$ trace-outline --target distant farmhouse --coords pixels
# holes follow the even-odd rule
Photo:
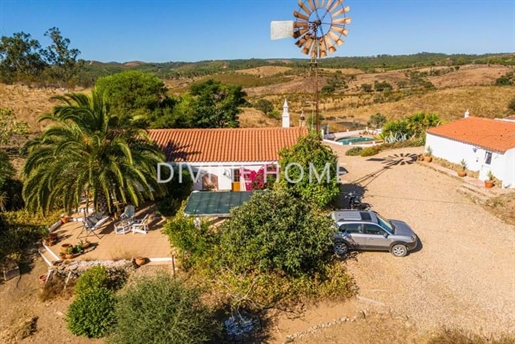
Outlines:
[[[450,123],[428,129],[426,139],[426,148],[431,147],[433,156],[444,159],[450,162],[459,164],[464,159],[467,164],[467,168],[472,171],[479,171],[479,180],[487,180],[490,170],[497,179],[502,180],[502,188],[515,188],[515,120],[507,119],[494,119],[471,117],[466,112],[466,117]]]

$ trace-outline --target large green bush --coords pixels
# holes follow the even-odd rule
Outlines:
[[[316,204],[320,207],[325,207],[331,203],[334,198],[338,195],[340,190],[338,184],[338,163],[336,154],[328,147],[324,145],[316,133],[311,133],[310,135],[299,138],[298,142],[289,149],[285,149],[279,152],[281,158],[279,163],[281,168],[280,175],[280,185],[287,188],[296,195]],[[317,175],[322,178],[318,181]],[[288,176],[289,180],[285,177]]]
[[[98,265],[90,268],[81,275],[78,279],[75,288],[75,293],[79,296],[84,295],[90,292],[100,288],[108,288],[109,284],[109,274],[104,266]]]
[[[281,190],[254,194],[250,200],[232,211],[230,218],[224,222],[221,228],[221,238],[220,247],[221,261],[223,265],[238,273],[243,273],[251,271],[258,271],[262,273],[276,272],[295,276],[312,273],[318,270],[331,259],[327,254],[332,243],[333,224],[331,220],[320,212],[316,205],[308,201],[294,197],[289,191]]]
[[[116,306],[116,313],[117,325],[115,333],[110,339],[112,343],[130,344],[145,344],[149,343],[160,344],[189,344],[211,342],[221,334],[221,324],[214,320],[213,312],[201,302],[199,289],[187,286],[166,274],[159,274],[153,276],[141,278],[121,295]]]
[[[113,292],[105,288],[93,288],[81,295],[70,305],[66,318],[68,328],[74,335],[81,336],[98,338],[107,335],[112,329],[115,324],[114,308],[116,301]]]

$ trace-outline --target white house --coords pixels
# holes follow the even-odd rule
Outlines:
[[[444,159],[450,162],[459,164],[464,159],[467,164],[467,168],[472,171],[479,171],[479,180],[486,180],[490,171],[498,179],[502,181],[502,188],[515,188],[515,121],[492,119],[466,116],[466,117],[450,123],[428,129],[426,136],[426,148],[431,147],[433,156]]]
[[[257,171],[266,165],[278,164],[279,157],[278,152],[283,149],[294,145],[300,136],[308,135],[307,128],[289,127],[289,121],[283,120],[288,126],[284,128],[234,128],[212,129],[161,129],[149,130],[149,135],[161,148],[167,156],[167,161],[177,166],[182,165],[183,170],[189,168],[197,179],[194,183],[194,190],[222,190],[245,191],[245,183],[242,176],[244,170]]]

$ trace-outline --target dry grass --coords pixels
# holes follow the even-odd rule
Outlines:
[[[510,224],[515,226],[515,192],[508,194],[497,197],[489,201],[486,205],[487,210],[493,213],[500,218],[501,218],[506,222]]]
[[[262,77],[267,76],[271,76],[289,71],[293,68],[289,67],[275,66],[262,66],[264,67],[259,67],[255,68],[236,71],[236,73],[241,74],[248,74],[257,76]]]
[[[461,117],[468,108],[472,115],[490,117],[506,114],[508,102],[515,96],[515,87],[497,87],[489,86],[500,76],[512,69],[502,66],[468,65],[449,72],[450,67],[439,67],[412,69],[421,72],[445,68],[447,72],[441,75],[426,77],[438,88],[433,91],[405,94],[400,91],[397,95],[398,101],[381,102],[374,98],[381,95],[356,93],[362,83],[372,84],[376,81],[386,81],[396,88],[398,81],[409,81],[408,70],[402,70],[373,73],[367,73],[351,68],[339,69],[345,75],[354,75],[355,80],[348,82],[349,88],[344,92],[327,97],[321,96],[319,108],[325,123],[329,123],[331,130],[342,130],[349,127],[353,122],[364,124],[372,114],[381,113],[390,118],[400,118],[421,111],[438,113],[443,119],[448,121]],[[241,79],[248,84],[256,83],[264,86],[244,88],[250,102],[263,98],[272,101],[276,109],[282,111],[283,102],[286,97],[290,107],[291,123],[296,126],[303,110],[308,120],[314,109],[314,82],[308,70],[298,75],[285,78],[281,76],[276,79],[276,75],[289,71],[291,67],[269,66],[242,70],[231,75],[225,74],[218,77]],[[35,89],[17,85],[0,85],[0,106],[13,108],[19,118],[28,122],[35,133],[43,128],[44,123],[37,123],[38,115],[51,110],[54,104],[49,98],[59,94],[65,94],[64,90],[48,89]],[[240,117],[241,125],[247,127],[278,126],[281,122],[266,117],[260,112],[246,107]],[[192,83],[202,81],[203,77],[164,81],[171,94],[179,95],[187,91]],[[327,76],[337,71],[330,69],[321,69],[319,84],[320,89],[326,84]],[[282,83],[281,79],[293,79]],[[278,83],[268,84],[271,79]]]
[[[511,336],[503,335],[497,337],[499,338],[481,336],[479,335],[470,333],[459,329],[455,329],[443,328],[438,332],[433,335],[427,342],[427,344],[510,344],[515,343],[515,337]]]

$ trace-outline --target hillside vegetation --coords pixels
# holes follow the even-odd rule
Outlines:
[[[494,86],[499,79],[513,73],[514,55],[451,55],[422,53],[408,56],[393,56],[385,55],[364,58],[332,58],[321,60],[318,72],[318,87],[320,91],[319,107],[323,124],[329,124],[332,130],[339,130],[366,123],[372,114],[381,113],[389,119],[403,117],[418,111],[435,112],[443,119],[448,121],[462,116],[468,108],[473,116],[500,117],[509,114],[508,104],[515,95],[515,87],[511,81],[505,86]],[[314,112],[315,81],[308,60],[252,60],[204,61],[193,63],[173,62],[160,64],[136,62],[106,64],[92,61],[85,64],[81,79],[90,78],[93,82],[98,76],[110,74],[129,69],[153,73],[163,79],[170,95],[178,96],[186,92],[192,84],[199,83],[211,78],[218,81],[243,87],[250,105],[242,108],[243,112],[240,116],[241,126],[247,127],[276,126],[281,124],[278,119],[266,115],[252,106],[260,99],[270,100],[277,112],[281,113],[284,100],[288,100],[293,125],[297,124],[302,111],[309,122]],[[49,99],[53,96],[65,94],[68,90],[53,88],[38,88],[19,85],[0,85],[0,107],[12,108],[19,119],[28,122],[32,131],[40,131],[43,125],[36,122],[38,115],[50,110],[55,104]],[[90,87],[75,90],[89,92]]]

